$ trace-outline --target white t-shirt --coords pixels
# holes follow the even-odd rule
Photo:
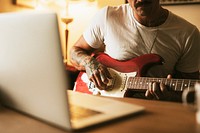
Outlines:
[[[98,48],[105,44],[105,52],[110,56],[115,59],[120,60],[126,60],[145,54],[150,53],[154,53],[160,55],[164,59],[165,63],[160,66],[155,66],[150,69],[148,76],[165,77],[173,72],[174,68],[179,71],[188,73],[198,71],[200,68],[200,35],[197,27],[188,22],[182,18],[170,12],[166,21],[162,25],[155,27],[147,27],[137,22],[133,15],[133,11],[129,4],[125,4],[120,6],[114,7],[108,6],[99,11],[95,16],[92,21],[92,22],[83,34],[84,38],[89,45],[94,48]]]

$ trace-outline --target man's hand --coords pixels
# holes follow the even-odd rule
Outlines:
[[[170,91],[170,88],[162,83],[155,82],[151,82],[149,85],[149,89],[146,91],[145,95],[147,98],[148,99],[160,100],[171,101],[180,101],[181,99],[181,95],[178,93],[174,91]],[[168,75],[167,79],[168,77],[168,79],[171,78],[171,75]]]
[[[83,62],[85,62],[84,64],[86,72],[88,76],[89,80],[93,82],[97,88],[102,89],[100,90],[106,89],[109,82],[109,78],[110,79],[112,78],[107,68],[96,60],[95,58],[91,57],[92,58],[87,59]]]

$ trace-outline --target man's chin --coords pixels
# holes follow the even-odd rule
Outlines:
[[[138,7],[137,10],[136,10],[138,15],[143,16],[148,16],[148,15],[151,11],[151,9],[149,8]]]

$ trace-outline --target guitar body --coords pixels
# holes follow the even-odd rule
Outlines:
[[[100,90],[94,86],[94,84],[90,81],[89,80],[86,73],[82,72],[80,74],[75,84],[74,90],[77,91],[90,94],[97,95],[107,96],[116,97],[123,97],[127,90],[126,85],[127,79],[130,77],[135,77],[137,73],[136,72],[126,73],[117,72],[116,70],[109,68],[108,69],[113,78],[110,82],[108,88],[105,90]]]
[[[107,67],[113,78],[114,79],[110,81],[109,86],[107,90],[100,90],[94,86],[94,85],[88,78],[86,73],[84,72],[80,72],[75,83],[74,90],[75,91],[91,94],[96,95],[108,96],[117,97],[124,97],[126,92],[127,92],[128,88],[126,87],[128,79],[131,77],[138,77],[145,76],[146,73],[151,66],[158,64],[162,64],[163,60],[159,55],[155,54],[147,54],[125,61],[119,61],[112,58],[106,54],[102,53],[96,56],[96,59],[101,63]]]

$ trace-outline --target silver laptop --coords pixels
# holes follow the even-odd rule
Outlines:
[[[92,125],[100,123],[143,111],[145,107],[121,102],[101,97],[81,93],[66,91],[68,89],[70,77],[67,74],[63,62],[57,18],[56,14],[52,12],[19,12],[17,13],[1,13],[0,16],[0,97],[3,104],[11,108],[51,124],[64,129],[69,130],[81,129]],[[87,114],[82,114],[87,111]]]

